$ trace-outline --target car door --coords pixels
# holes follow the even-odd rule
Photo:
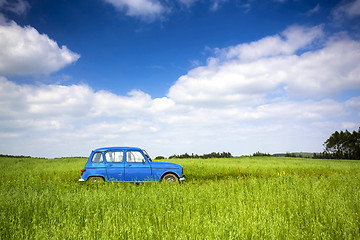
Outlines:
[[[107,176],[108,181],[124,181],[124,152],[122,151],[107,151],[105,154]]]
[[[150,164],[143,154],[139,151],[135,151],[131,150],[126,152],[125,173],[125,181],[144,181],[151,180],[151,166]]]

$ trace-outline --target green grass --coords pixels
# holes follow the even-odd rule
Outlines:
[[[264,157],[245,157],[226,159],[171,159],[183,165],[187,179],[185,183],[177,185],[164,183],[129,184],[125,183],[78,183],[80,171],[84,166],[87,159],[77,158],[53,159],[38,159],[26,158],[22,159],[0,158],[0,172],[2,177],[0,181],[0,239],[196,239],[360,239],[360,161],[302,159],[292,158]]]

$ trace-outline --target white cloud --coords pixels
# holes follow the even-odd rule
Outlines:
[[[256,119],[261,119],[267,121],[271,119],[275,119],[283,121],[283,119],[286,119],[294,121],[314,121],[326,119],[328,120],[333,118],[334,119],[347,114],[344,108],[343,109],[343,104],[329,99],[318,101],[309,100],[303,101],[284,101],[267,104],[262,105],[250,111],[248,115]],[[335,118],[334,113],[336,112],[337,116]],[[278,119],[280,115],[282,119]]]
[[[163,19],[165,15],[171,13],[175,9],[179,8],[183,10],[183,5],[188,9],[195,5],[200,0],[181,0],[171,1],[149,0],[102,0],[114,6],[118,11],[125,12],[126,16],[137,17],[145,21],[151,22],[157,19]],[[210,11],[216,11],[220,8],[222,4],[229,0],[212,0],[208,2]]]
[[[257,41],[249,43],[241,44],[220,50],[219,52],[226,60],[231,59],[237,59],[243,62],[251,61],[256,60],[260,58],[276,56],[283,55],[288,55],[293,54],[297,51],[310,47],[315,44],[322,38],[324,34],[321,26],[317,26],[312,28],[307,28],[295,25],[288,28],[280,34],[272,36],[266,37]]]
[[[360,89],[360,43],[349,39],[345,39],[335,42],[330,42],[322,49],[315,51],[305,53],[299,57],[294,58],[293,61],[290,61],[291,67],[289,70],[289,78],[287,81],[287,90],[292,93],[308,96],[326,96],[340,93],[347,89]]]
[[[121,96],[105,91],[96,92],[87,86],[83,85],[62,86],[58,85],[22,85],[16,84],[3,77],[0,80],[0,103],[1,107],[0,122],[0,151],[8,153],[19,152],[16,146],[22,145],[21,154],[28,154],[38,156],[56,157],[74,155],[85,155],[93,148],[101,146],[122,145],[134,145],[148,148],[155,155],[170,155],[174,153],[189,152],[204,153],[210,151],[230,151],[234,154],[250,154],[258,150],[269,151],[266,146],[272,145],[274,152],[284,146],[283,151],[292,150],[287,142],[289,138],[288,134],[297,134],[296,144],[311,134],[317,135],[311,142],[302,145],[303,150],[313,151],[320,150],[323,140],[324,132],[328,133],[328,127],[321,130],[316,126],[312,127],[307,125],[314,123],[343,120],[357,103],[355,98],[343,103],[329,99],[321,100],[292,101],[285,99],[273,100],[267,103],[240,105],[220,105],[216,108],[208,108],[183,105],[168,97],[158,98],[153,99],[147,94],[140,91],[132,91],[126,96]],[[271,136],[277,138],[275,143],[271,140]],[[317,145],[311,146],[316,141]]]
[[[107,91],[103,91],[97,92],[94,96],[94,113],[97,115],[113,116],[122,117],[138,117],[147,114],[147,110],[145,113],[144,109],[149,109],[152,105],[152,101],[151,96],[147,94],[137,90],[129,92],[128,96],[118,96]]]
[[[24,113],[30,119],[36,118],[41,119],[47,119],[51,118],[53,120],[61,118],[71,120],[86,117],[91,106],[92,92],[87,86],[79,85],[68,86],[54,85],[43,85],[39,86],[27,85],[18,85],[10,81],[3,77],[0,77],[0,99],[2,107],[0,111],[3,119],[22,119]]]
[[[312,9],[311,9],[308,11],[306,13],[307,16],[310,16],[320,11],[321,9],[320,5],[318,2],[317,5]]]
[[[0,25],[0,70],[0,74],[9,76],[14,75],[34,75],[49,74],[58,70],[78,60],[80,56],[77,54],[72,52],[65,46],[59,47],[57,43],[44,34],[40,34],[35,28],[28,26],[22,27],[13,22]]]
[[[2,8],[3,10],[12,12],[19,15],[22,15],[26,13],[30,7],[30,5],[27,1],[23,0],[17,0],[13,1],[5,0],[0,0],[0,9]]]
[[[360,111],[360,96],[356,97],[354,97],[346,101],[346,106],[349,107],[354,108]]]
[[[340,20],[341,22],[343,18],[348,18],[352,19],[360,16],[360,0],[343,0],[337,7],[336,6],[332,12],[332,16],[336,19],[334,20]]]
[[[212,4],[210,9],[213,11],[217,11],[221,6],[221,4],[228,1],[229,0],[212,0]]]
[[[286,29],[282,34],[263,38],[258,41],[218,50],[218,57],[209,59],[207,65],[195,68],[179,78],[177,82],[170,88],[168,96],[179,103],[202,106],[214,106],[226,104],[249,105],[260,104],[268,97],[274,94],[279,95],[303,96],[320,98],[340,93],[347,89],[360,89],[360,43],[348,38],[335,38],[326,41],[321,48],[317,43],[324,35],[321,27],[305,28],[297,26]]]
[[[161,126],[161,122],[155,119],[164,117],[168,109],[174,106],[173,101],[167,98],[152,99],[149,95],[137,90],[132,91],[126,96],[120,96],[104,91],[95,92],[86,85],[73,85],[69,86],[55,85],[22,85],[14,83],[4,77],[0,77],[0,118],[0,126],[1,138],[0,151],[17,151],[11,140],[17,141],[17,145],[24,141],[36,142],[42,146],[38,147],[24,143],[23,151],[28,151],[32,154],[38,156],[42,152],[47,151],[47,156],[62,156],[61,146],[69,144],[78,146],[77,151],[82,148],[77,144],[84,144],[85,148],[89,149],[89,144],[95,143],[96,147],[109,141],[115,141],[119,143],[119,139],[128,142],[123,142],[124,145],[131,145],[131,141],[137,142],[145,134],[155,134]],[[52,144],[59,144],[59,152],[49,153]]]
[[[111,4],[117,9],[121,11],[125,11],[128,16],[138,17],[142,18],[146,20],[154,20],[154,19],[162,16],[162,15],[166,10],[166,9],[159,1],[155,0],[105,0],[105,2],[107,2]]]

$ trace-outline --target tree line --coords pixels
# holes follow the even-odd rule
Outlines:
[[[31,156],[16,155],[10,155],[4,154],[0,154],[0,157],[9,158],[31,158]]]
[[[284,154],[285,157],[303,157],[310,158],[339,159],[349,159],[360,160],[360,126],[358,131],[349,132],[348,130],[337,132],[339,131],[335,131],[324,143],[324,150],[322,153],[318,153],[308,154],[305,156],[300,155],[302,154],[288,153]],[[225,152],[221,153],[212,152],[212,153],[203,155],[191,154],[191,155],[187,153],[179,155],[175,154],[169,157],[169,159],[174,158],[203,158],[201,159],[210,158],[231,158],[232,156],[230,152]],[[267,153],[255,152],[252,156],[274,156]]]
[[[222,152],[224,153],[216,152],[211,152],[213,153],[205,154],[201,155],[195,154],[192,153],[191,155],[187,153],[179,155],[173,154],[175,155],[169,156],[169,159],[174,158],[184,159],[185,158],[195,158],[201,159],[216,158],[231,158],[232,156],[230,152]]]

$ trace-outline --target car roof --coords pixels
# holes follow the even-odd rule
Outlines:
[[[143,149],[136,147],[103,147],[105,148],[100,148],[92,150],[95,152],[113,151],[118,150],[124,151],[125,150],[136,150],[138,151]]]

